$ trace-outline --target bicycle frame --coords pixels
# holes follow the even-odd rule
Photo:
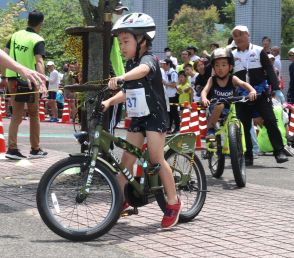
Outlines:
[[[237,124],[241,129],[241,136],[243,152],[244,154],[246,151],[246,144],[245,140],[244,129],[242,124],[240,120],[237,118],[236,111],[235,103],[231,103],[230,105],[229,112],[227,117],[223,122],[223,123],[217,130],[215,134],[216,138],[219,135],[223,140],[222,149],[222,153],[225,154],[230,154],[229,141],[228,133],[228,129],[231,124]],[[210,144],[207,145],[207,150],[210,152],[216,152],[218,148],[216,148]]]
[[[131,144],[122,138],[114,136],[103,129],[102,125],[98,124],[95,129],[94,138],[91,150],[91,160],[89,168],[89,172],[85,186],[81,191],[81,196],[86,196],[89,192],[90,187],[95,169],[97,159],[106,165],[115,173],[121,172],[134,188],[138,194],[143,195],[145,188],[144,180],[149,180],[150,190],[152,192],[163,187],[158,185],[158,173],[153,173],[148,170],[148,178],[147,178],[147,173],[143,173],[140,178],[140,182],[137,181],[128,169],[123,166],[120,159],[113,152],[110,147],[112,142],[119,148],[127,151],[137,157],[144,170],[148,169],[149,157],[148,149],[142,152],[139,148]],[[192,162],[194,158],[194,148],[196,140],[196,135],[193,133],[187,133],[183,134],[179,134],[167,139],[164,149],[165,152],[172,148],[175,152],[188,153],[192,153],[191,162],[191,169],[192,167]],[[182,171],[177,170],[177,172],[181,174],[181,182],[177,183],[184,186],[189,179],[189,173],[184,176]],[[100,153],[106,153],[110,155],[112,161],[118,169],[119,171],[110,163],[106,161],[101,157]]]

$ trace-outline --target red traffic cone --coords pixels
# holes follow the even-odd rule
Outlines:
[[[184,109],[181,115],[181,116],[180,133],[185,133],[190,131],[190,126],[189,128],[190,122],[190,110],[188,101],[185,101],[184,104]]]
[[[5,99],[0,97],[0,101],[1,99],[0,104],[0,109],[2,117],[3,118],[4,118],[8,115],[6,115],[6,110]]]
[[[136,172],[133,174],[136,174],[137,177],[139,177],[143,175],[143,169],[142,165],[138,164],[137,165]],[[144,143],[141,150],[144,151],[147,149],[147,143]]]
[[[193,102],[191,105],[191,109],[190,124],[189,123],[190,128],[190,132],[194,132],[196,136],[196,148],[202,148],[201,143],[200,131],[199,124],[199,119],[197,103]]]
[[[1,112],[0,110],[0,153],[6,153],[6,148],[4,135],[4,131]]]
[[[290,136],[294,136],[294,108],[291,108],[291,112],[290,119],[288,126],[289,137]]]
[[[62,119],[61,123],[70,123],[70,119],[69,110],[68,100],[65,100],[64,102],[64,106],[62,115]]]
[[[44,121],[45,121],[45,108],[44,101],[42,100],[40,100],[39,109],[39,118],[41,122]]]
[[[131,118],[129,117],[127,117],[127,111],[126,114],[124,121],[124,128],[127,129],[130,127],[131,122]]]
[[[200,130],[201,138],[205,138],[207,134],[207,125],[206,110],[201,109],[199,113],[200,113],[199,116],[199,126]]]

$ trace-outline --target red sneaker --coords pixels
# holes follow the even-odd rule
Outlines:
[[[127,201],[124,201],[122,207],[122,212],[129,208],[129,205]]]
[[[169,204],[166,205],[166,210],[161,223],[161,228],[166,229],[168,229],[172,227],[177,224],[182,207],[182,204],[179,198],[178,199],[178,203],[176,204],[171,205]]]

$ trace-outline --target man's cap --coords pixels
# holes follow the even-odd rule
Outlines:
[[[290,53],[294,54],[294,48],[291,48],[288,53],[289,55]]]
[[[116,6],[114,10],[117,11],[124,10],[129,11],[129,8],[128,7],[123,5],[121,1],[119,1]]]
[[[270,54],[268,54],[268,58],[271,59],[275,59],[274,55]]]
[[[47,66],[52,66],[53,65],[54,66],[55,65],[53,61],[48,61],[47,64]]]
[[[248,27],[243,25],[238,25],[236,26],[232,29],[231,33],[232,35],[234,31],[237,30],[242,31],[240,32],[245,32],[249,33]]]
[[[172,61],[169,59],[168,58],[158,61],[162,64],[167,64],[172,65]]]

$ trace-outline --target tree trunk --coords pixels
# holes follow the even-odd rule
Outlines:
[[[99,29],[104,29],[104,34],[96,32],[88,32],[88,66],[87,77],[88,81],[92,81],[106,79],[109,77],[110,38],[110,32],[111,26],[109,26],[110,23],[108,15],[108,20],[105,20],[105,13],[111,13],[118,1],[116,0],[99,0],[99,6],[93,6],[89,0],[79,0],[86,23],[89,26],[95,26]],[[94,106],[89,105],[87,109],[88,122]],[[95,127],[95,122],[88,125],[89,131],[91,135]],[[105,114],[105,129],[107,129],[108,119],[108,114]],[[95,95],[95,92],[89,92],[87,97],[91,97]]]

